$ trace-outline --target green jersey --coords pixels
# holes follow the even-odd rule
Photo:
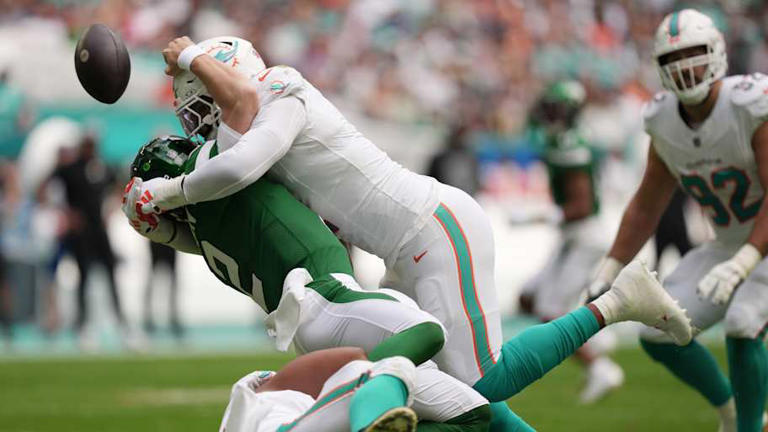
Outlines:
[[[186,206],[186,210],[192,232],[211,271],[225,284],[251,297],[269,313],[277,308],[283,291],[283,282],[288,272],[295,268],[305,268],[314,279],[333,273],[352,274],[352,268],[346,249],[317,215],[292,196],[285,187],[262,178],[239,192],[220,199]],[[215,142],[211,141],[195,150],[185,165],[185,173],[193,171],[195,167],[217,154],[218,150]]]
[[[594,201],[592,214],[596,214],[599,210],[599,203],[595,173],[596,169],[595,156],[585,140],[573,129],[550,138],[545,153],[545,160],[549,173],[551,193],[556,204],[563,205],[567,198],[565,192],[568,172],[583,171],[589,175]]]

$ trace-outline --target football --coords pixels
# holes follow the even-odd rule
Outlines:
[[[111,104],[117,101],[123,94],[129,81],[131,69],[130,58],[126,47],[121,38],[107,26],[102,24],[93,24],[86,29],[77,43],[75,53],[75,70],[81,84],[88,94],[102,103]]]

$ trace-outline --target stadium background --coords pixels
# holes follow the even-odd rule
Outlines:
[[[81,1],[0,0],[0,153],[3,181],[1,238],[13,300],[13,337],[0,345],[0,399],[0,430],[130,430],[201,430],[214,428],[227,398],[227,387],[247,370],[276,364],[254,304],[212,278],[200,257],[179,256],[180,316],[187,331],[179,342],[166,330],[167,312],[158,304],[160,331],[150,337],[142,332],[143,291],[149,272],[149,246],[125,224],[118,207],[119,187],[127,181],[127,166],[139,146],[154,135],[180,132],[171,107],[172,96],[159,51],[173,36],[188,34],[196,41],[227,33],[251,40],[268,63],[292,65],[333,100],[358,128],[403,165],[422,173],[458,128],[466,132],[465,145],[478,167],[475,195],[493,219],[497,249],[497,288],[506,314],[505,331],[508,336],[532,321],[515,318],[517,290],[540,267],[558,238],[554,224],[521,222],[546,219],[553,209],[538,148],[526,132],[527,110],[546,83],[563,78],[579,79],[589,92],[581,123],[602,155],[601,191],[610,239],[620,213],[641,174],[647,139],[642,132],[639,106],[661,87],[650,59],[653,31],[666,12],[693,5],[711,15],[727,36],[730,74],[768,71],[768,6],[759,1],[678,2],[674,1],[522,0],[387,0],[247,1],[243,0]],[[574,403],[581,372],[569,363],[511,402],[514,408],[542,430],[625,430],[715,430],[714,416],[697,396],[675,382],[634,347],[631,326],[622,329],[624,346],[617,357],[628,373],[628,385],[597,406],[582,409]],[[66,255],[51,276],[48,264],[56,252],[62,216],[61,191],[37,189],[52,170],[58,147],[75,145],[84,134],[96,136],[103,159],[117,176],[112,196],[104,202],[109,238],[119,259],[117,274],[123,308],[133,331],[126,346],[108,306],[103,273],[92,272],[89,292],[91,345],[84,353],[71,327],[74,317],[76,266]],[[118,103],[107,107],[89,98],[78,84],[73,65],[74,44],[84,27],[100,21],[119,31],[130,49],[133,69],[128,91]],[[356,270],[363,285],[375,286],[384,268],[378,260],[356,251]],[[697,242],[711,235],[697,208],[689,208],[689,232]],[[707,335],[722,359],[717,330]],[[674,254],[663,257],[662,275],[676,260]]]

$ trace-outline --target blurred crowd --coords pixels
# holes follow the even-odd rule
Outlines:
[[[525,127],[526,109],[544,83],[555,78],[576,78],[585,83],[596,101],[626,93],[643,97],[658,87],[656,72],[649,60],[654,31],[664,14],[687,3],[670,0],[474,0],[266,0],[257,2],[242,0],[145,0],[69,1],[7,0],[0,22],[34,18],[61,21],[72,38],[93,21],[103,22],[118,30],[133,49],[159,50],[174,36],[189,34],[195,41],[222,34],[234,34],[251,40],[270,64],[287,64],[297,68],[320,89],[343,97],[371,116],[407,122],[463,122],[474,128],[506,134],[518,133]],[[756,0],[734,1],[697,1],[695,6],[713,16],[727,36],[732,74],[768,69],[768,49],[764,41],[768,26],[768,3]]]
[[[642,133],[639,108],[660,86],[651,55],[654,31],[664,15],[672,10],[692,5],[712,16],[726,35],[731,74],[768,71],[768,3],[760,0],[734,0],[686,2],[667,0],[227,0],[0,0],[0,29],[22,25],[59,35],[71,46],[86,26],[102,21],[122,34],[134,58],[143,54],[160,60],[158,52],[174,37],[187,34],[197,41],[227,33],[251,40],[268,64],[286,64],[294,67],[344,109],[358,112],[376,121],[435,126],[445,134],[445,150],[440,152],[428,169],[435,175],[442,171],[438,163],[467,166],[465,174],[452,168],[447,171],[474,192],[501,190],[505,193],[516,188],[501,187],[495,171],[478,169],[477,162],[492,163],[510,155],[522,165],[531,157],[527,135],[528,111],[542,89],[553,80],[568,78],[582,81],[588,93],[581,120],[595,146],[623,158],[632,156]],[[36,105],[33,86],[19,85],[23,77],[6,74],[9,61],[0,45],[0,142],[9,146],[9,136],[22,140],[36,124],[29,108]],[[0,165],[3,243],[7,255],[12,231],[34,220],[25,216],[25,201],[13,179],[18,153],[6,147],[0,153],[10,161]],[[59,254],[77,252],[66,235],[76,228],[77,217],[59,219],[54,237],[60,245],[38,262],[55,260]],[[167,107],[171,96],[169,81],[145,96],[148,105]],[[10,309],[7,284],[0,284],[0,323],[9,322]],[[120,182],[99,186],[98,200],[103,200]],[[36,191],[27,197],[42,208],[49,201]],[[115,261],[106,251],[97,255],[108,269]],[[65,200],[56,207],[66,216],[74,205]],[[116,314],[121,321],[119,299],[113,298]],[[154,325],[149,317],[145,323],[148,328]]]

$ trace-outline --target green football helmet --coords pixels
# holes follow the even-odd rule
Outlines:
[[[582,84],[574,80],[565,80],[553,83],[543,92],[533,107],[530,116],[530,121],[535,124],[548,130],[552,133],[559,133],[564,131],[573,127],[577,116],[585,102],[586,96],[586,92]]]
[[[169,135],[156,138],[142,146],[130,167],[131,177],[138,177],[146,181],[157,177],[172,178],[184,174],[186,162],[198,145],[188,138],[177,136]],[[186,221],[186,210],[182,207],[162,214],[178,221]]]
[[[185,164],[191,154],[199,146],[189,139],[178,136],[168,135],[160,137],[154,139],[147,144],[142,146],[130,167],[131,173],[131,177],[139,177],[143,180],[147,180],[159,177],[171,178],[176,177],[184,173]]]

